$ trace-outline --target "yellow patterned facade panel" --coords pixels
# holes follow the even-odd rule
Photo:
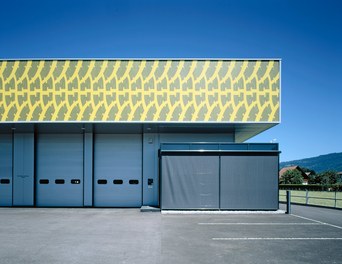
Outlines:
[[[87,122],[91,121],[116,122],[279,122],[280,100],[280,62],[276,60],[24,60],[18,61],[0,61],[0,122],[39,122],[62,121],[71,122],[78,121]]]

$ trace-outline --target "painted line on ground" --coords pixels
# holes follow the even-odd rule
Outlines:
[[[285,210],[267,211],[230,211],[221,210],[223,211],[217,210],[213,211],[199,210],[164,210],[166,209],[162,210],[161,211],[162,214],[187,214],[192,215],[192,214],[196,215],[197,214],[216,215],[243,215],[241,214],[250,215],[250,214],[257,215],[268,215],[281,214],[285,214]]]
[[[342,229],[342,227],[340,226],[335,225],[327,223],[320,221],[305,217],[293,214],[291,214],[291,215],[302,219],[311,221],[317,223],[324,225],[330,226],[335,228]]]
[[[225,224],[224,222],[218,223],[210,222],[206,223],[204,222],[202,223],[198,223],[198,225],[265,225],[284,226],[301,225],[323,225],[320,223],[230,223],[226,222]]]
[[[252,241],[269,240],[342,240],[342,238],[305,238],[271,238],[267,237],[261,238],[263,237],[257,238],[251,238],[245,237],[243,238],[212,238],[212,240],[219,241]]]

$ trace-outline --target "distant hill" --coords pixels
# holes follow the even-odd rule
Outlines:
[[[287,166],[296,165],[307,168],[313,170],[318,173],[328,170],[342,171],[342,153],[332,153],[330,154],[322,155],[315,157],[297,160],[292,161],[282,162],[280,164],[280,169]]]

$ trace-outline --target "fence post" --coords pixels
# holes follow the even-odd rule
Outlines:
[[[308,201],[309,199],[308,194],[308,190],[306,190],[306,205],[308,205]]]
[[[286,214],[291,214],[291,191],[287,190],[286,193],[286,199],[287,203]]]
[[[335,197],[334,204],[334,208],[336,208],[337,204],[337,192],[335,189]]]

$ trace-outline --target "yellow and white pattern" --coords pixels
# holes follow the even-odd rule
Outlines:
[[[137,122],[279,122],[280,94],[280,62],[276,60],[29,60],[7,61],[0,61],[0,122],[70,121]]]

